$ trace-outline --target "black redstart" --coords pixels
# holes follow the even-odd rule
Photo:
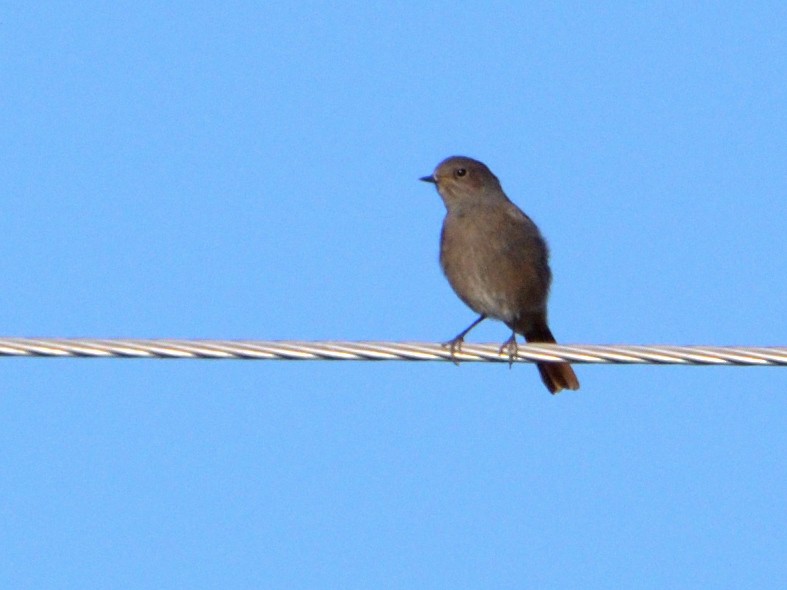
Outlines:
[[[471,158],[455,156],[448,158],[439,164],[432,175],[419,179],[435,184],[447,210],[441,233],[440,264],[453,289],[463,302],[480,315],[470,326],[446,344],[450,347],[452,355],[459,350],[467,332],[488,317],[503,321],[512,331],[511,337],[501,346],[500,353],[507,349],[511,360],[517,353],[516,333],[523,335],[528,342],[556,343],[547,323],[547,301],[551,279],[547,245],[535,223],[507,198],[497,177],[482,163]],[[578,390],[579,382],[569,363],[536,363],[542,380],[552,394],[565,389]]]

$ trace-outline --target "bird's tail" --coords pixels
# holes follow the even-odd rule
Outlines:
[[[564,389],[568,389],[575,390],[579,389],[579,382],[570,364],[561,362],[562,363],[537,363],[537,367],[541,376],[542,380],[551,393],[555,394]],[[540,317],[530,325],[528,330],[524,331],[524,337],[528,342],[557,343],[547,324],[545,317]]]

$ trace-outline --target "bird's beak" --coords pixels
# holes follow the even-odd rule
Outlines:
[[[432,184],[437,184],[437,182],[433,175],[428,175],[430,176],[425,176],[420,178],[419,180],[425,182],[434,183]]]

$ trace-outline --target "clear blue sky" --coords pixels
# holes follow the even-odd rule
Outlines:
[[[787,274],[787,10],[784,3],[485,3],[450,2],[136,3],[5,3],[0,14],[0,334],[5,336],[447,340],[475,317],[452,293],[436,263],[443,208],[434,188],[416,181],[447,155],[464,154],[483,160],[496,172],[512,199],[537,221],[550,242],[555,279],[550,310],[553,330],[562,342],[785,345]],[[0,585],[4,588],[784,588],[787,580],[787,369],[578,366],[582,390],[551,397],[530,365],[286,362],[0,359]],[[509,333],[491,321],[472,334],[473,341],[502,342]]]

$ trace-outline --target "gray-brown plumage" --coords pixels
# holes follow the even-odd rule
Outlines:
[[[547,324],[547,301],[551,279],[547,246],[535,223],[507,198],[497,177],[482,163],[471,158],[454,156],[441,162],[432,175],[420,179],[435,184],[447,210],[441,233],[440,264],[452,287],[463,302],[480,315],[478,319],[449,343],[452,354],[460,347],[466,334],[485,318],[493,318],[504,322],[513,332],[501,348],[501,353],[507,348],[511,359],[516,355],[516,333],[523,335],[528,342],[556,342]],[[564,389],[578,390],[579,382],[569,363],[537,363],[543,381],[552,394]]]

